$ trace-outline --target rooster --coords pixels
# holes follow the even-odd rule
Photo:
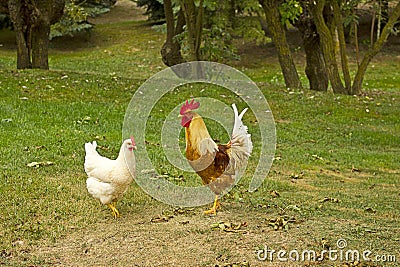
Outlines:
[[[211,137],[201,116],[194,111],[199,108],[200,103],[193,100],[191,102],[186,101],[180,110],[181,124],[185,129],[186,149],[186,156],[191,166],[201,178],[203,183],[209,185],[210,189],[216,194],[214,203],[211,209],[204,212],[206,214],[215,214],[220,205],[219,202],[219,195],[234,184],[238,170],[245,165],[252,151],[252,145],[251,136],[247,131],[247,127],[242,122],[242,118],[248,108],[245,108],[239,115],[235,104],[232,104],[234,115],[234,123],[233,132],[230,141],[224,145],[215,143]]]
[[[85,171],[88,176],[86,183],[88,192],[96,199],[97,199],[103,204],[108,206],[112,211],[114,218],[120,217],[120,214],[116,207],[116,203],[127,190],[132,181],[136,166],[135,165],[135,157],[133,151],[136,150],[136,145],[133,137],[130,138],[124,141],[120,149],[118,157],[114,160],[109,159],[98,154],[96,150],[97,144],[95,140],[93,143],[85,143],[85,149],[86,153],[84,167]]]

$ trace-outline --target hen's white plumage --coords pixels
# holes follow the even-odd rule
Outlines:
[[[109,206],[113,213],[114,217],[118,217],[119,213],[115,206],[115,204],[127,190],[133,180],[135,171],[135,157],[133,151],[136,147],[133,137],[123,142],[118,157],[114,160],[109,159],[98,154],[96,150],[97,144],[95,140],[93,143],[85,143],[85,149],[86,153],[84,167],[88,177],[86,183],[88,192],[102,203]]]

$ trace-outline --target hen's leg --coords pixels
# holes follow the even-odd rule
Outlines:
[[[120,214],[116,207],[115,208],[116,202],[113,202],[106,205],[112,210],[113,216],[115,218],[119,217],[120,215]]]
[[[218,195],[216,195],[213,206],[210,210],[205,211],[204,214],[208,215],[210,214],[214,214],[215,216],[217,209],[221,208],[220,207],[220,204],[218,199]]]

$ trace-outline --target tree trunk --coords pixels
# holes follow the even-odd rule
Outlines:
[[[351,94],[360,94],[362,89],[362,84],[365,73],[368,66],[373,57],[379,52],[385,43],[394,25],[400,16],[400,2],[398,2],[387,22],[387,23],[383,29],[380,37],[374,44],[367,52],[363,58],[358,69],[353,82],[352,90]]]
[[[36,68],[48,69],[48,49],[49,41],[50,25],[58,21],[62,16],[65,3],[65,0],[54,0],[50,1],[44,0],[8,0],[8,10],[16,31],[17,53],[17,69]]]
[[[29,27],[26,27],[26,23],[30,18],[30,11],[26,5],[22,2],[18,0],[10,0],[8,3],[8,10],[16,32],[17,54],[17,68],[20,69],[32,68],[31,59],[31,42],[30,44],[31,31]]]
[[[334,19],[337,31],[339,44],[339,49],[341,61],[343,75],[345,83],[345,88],[346,92],[350,92],[351,90],[351,79],[349,67],[348,63],[348,59],[346,51],[346,44],[344,30],[343,23],[340,6],[339,5],[337,1],[338,0],[334,0],[330,2],[332,3]]]
[[[190,61],[197,61],[201,60],[200,53],[201,38],[203,25],[203,17],[204,13],[203,0],[200,0],[197,10],[195,5],[194,0],[181,0],[181,7],[183,11],[185,18],[187,29],[189,46],[190,50]]]
[[[258,0],[264,10],[268,27],[271,33],[272,39],[278,52],[278,56],[282,71],[285,81],[286,87],[291,88],[301,88],[301,82],[298,75],[297,70],[293,61],[288,43],[287,42],[285,34],[285,30],[282,24],[276,0]]]
[[[167,28],[167,35],[166,40],[161,50],[162,59],[165,65],[170,67],[185,62],[182,56],[181,51],[181,47],[179,43],[175,38],[179,34],[183,32],[183,27],[185,23],[184,15],[183,15],[182,11],[179,11],[177,22],[175,27],[175,22],[174,17],[171,0],[164,0],[164,8],[166,20]]]
[[[381,26],[383,29],[386,25],[388,21],[389,15],[389,0],[381,0],[380,4],[381,6]]]
[[[336,61],[335,51],[335,47],[332,34],[325,21],[323,16],[323,12],[325,4],[325,0],[320,0],[310,4],[310,8],[316,25],[316,27],[321,39],[322,49],[324,57],[327,72],[332,88],[335,93],[348,93],[342,83],[339,73],[338,67]]]
[[[16,33],[17,53],[17,69],[27,69],[32,67],[32,66],[30,58],[30,49],[26,39],[27,33],[22,30],[20,30],[16,29]]]
[[[303,45],[305,50],[306,56],[306,65],[305,72],[309,81],[310,89],[317,91],[326,91],[328,87],[329,81],[327,75],[321,47],[319,35],[318,35],[315,24],[310,16],[306,6],[303,4],[303,13],[297,21],[295,26],[297,27],[302,34],[303,41]]]
[[[43,24],[35,25],[32,29],[32,68],[49,69],[48,58],[49,37],[50,29],[50,23],[41,23]]]

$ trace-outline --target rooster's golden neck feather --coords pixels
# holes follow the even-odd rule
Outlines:
[[[211,137],[203,120],[201,116],[196,113],[193,112],[193,117],[190,123],[189,127],[185,127],[186,151],[190,150],[194,151],[197,155],[194,157],[200,157],[199,145],[201,141],[207,138],[211,138]]]

